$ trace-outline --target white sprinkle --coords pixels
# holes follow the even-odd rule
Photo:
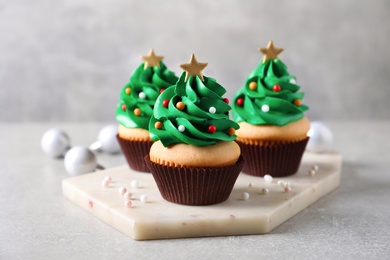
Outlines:
[[[267,188],[263,188],[261,192],[263,193],[261,194],[268,194],[269,193],[269,189]]]
[[[243,192],[242,194],[242,198],[243,200],[247,200],[251,197],[250,196],[248,192]]]
[[[148,201],[148,197],[144,194],[143,193],[140,197],[140,201],[143,203],[146,203]]]
[[[124,202],[124,206],[128,208],[131,208],[132,204],[133,203],[129,200],[127,200]]]
[[[124,187],[120,187],[118,191],[120,193],[118,194],[124,195],[127,191],[128,190]]]
[[[248,185],[248,187],[253,187],[253,186],[252,182],[249,182]]]
[[[133,180],[131,183],[131,185],[133,188],[137,188],[139,185],[139,184],[137,180]]]
[[[144,99],[146,98],[146,94],[144,92],[140,92],[139,94],[139,98]]]
[[[124,195],[123,194],[125,200],[131,200],[132,198],[132,193],[128,192],[125,192]]]
[[[286,187],[290,186],[291,188],[291,183],[289,182],[284,182],[284,187]]]
[[[285,192],[287,193],[291,191],[291,186],[287,186],[284,188],[284,192]]]
[[[273,177],[272,176],[267,174],[268,175],[264,175],[264,177],[263,177],[265,182],[268,183],[272,183],[273,181]]]
[[[262,105],[261,110],[266,113],[267,112],[269,112],[270,108],[268,105]]]
[[[179,125],[178,128],[178,129],[180,132],[184,132],[185,131],[185,127],[183,125]]]
[[[312,168],[313,170],[318,171],[319,170],[319,166],[318,165],[314,165]]]
[[[279,186],[284,187],[285,187],[285,182],[281,180],[280,179],[277,183]]]
[[[216,113],[216,108],[214,107],[210,107],[209,109],[209,113],[213,113],[212,114]]]
[[[292,79],[289,80],[289,83],[296,84],[296,80],[292,78]]]
[[[317,173],[316,172],[314,169],[310,169],[312,170],[309,170],[308,174],[310,175],[308,176],[313,176]]]
[[[101,183],[101,185],[102,187],[107,188],[109,185],[109,181],[105,180],[104,179]]]
[[[111,176],[105,176],[103,180],[110,182],[112,181],[112,180]]]

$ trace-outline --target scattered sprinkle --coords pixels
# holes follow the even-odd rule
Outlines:
[[[125,192],[123,195],[125,200],[131,200],[132,198],[132,193],[128,192]]]
[[[118,191],[120,193],[118,194],[124,195],[127,191],[128,190],[124,187],[120,187]]]
[[[106,181],[111,182],[112,180],[111,176],[105,176],[104,179]]]
[[[242,198],[243,200],[247,200],[251,197],[250,196],[248,192],[243,192],[242,194]]]
[[[314,169],[310,169],[312,170],[309,170],[308,174],[310,175],[308,176],[313,176],[317,173],[316,172]]]
[[[143,193],[140,197],[140,201],[143,203],[146,203],[148,201],[148,197],[144,194]]]
[[[178,129],[180,132],[184,132],[185,131],[185,127],[183,125],[179,125],[178,128]]]
[[[253,187],[253,186],[252,182],[249,182],[248,185],[248,187]]]
[[[285,182],[281,180],[280,179],[277,183],[279,186],[284,187],[285,187]]]
[[[140,100],[141,99],[145,99],[146,98],[146,94],[144,92],[140,92],[139,95]]]
[[[284,188],[284,192],[288,193],[289,192],[291,191],[291,186],[287,186],[285,187]]]
[[[132,204],[133,203],[129,200],[127,200],[124,202],[124,206],[128,208],[131,208]]]
[[[133,180],[131,183],[131,186],[134,188],[138,188],[139,184],[137,180]]]
[[[264,175],[264,177],[263,177],[265,182],[268,183],[272,183],[273,181],[273,177],[270,175]]]
[[[319,166],[318,165],[314,165],[312,168],[313,170],[318,171],[319,170]]]
[[[209,113],[213,114],[216,113],[216,108],[214,107],[210,107],[209,109]]]
[[[261,192],[263,194],[268,194],[269,193],[269,189],[267,188],[263,188]]]
[[[109,181],[105,180],[104,179],[101,183],[101,185],[102,187],[107,188],[109,185]]]

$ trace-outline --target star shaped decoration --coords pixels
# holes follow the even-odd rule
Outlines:
[[[150,49],[148,56],[141,56],[141,58],[144,62],[145,60],[144,69],[151,67],[157,66],[159,69],[160,65],[160,61],[165,57],[161,56],[158,56],[155,54],[153,49]]]
[[[269,60],[277,59],[279,54],[283,51],[283,48],[275,48],[273,41],[269,41],[267,48],[259,48],[259,51],[264,54],[263,60],[262,62],[264,63]]]
[[[207,63],[202,63],[197,61],[195,55],[193,54],[192,53],[189,63],[185,64],[181,64],[180,66],[186,73],[185,82],[187,81],[190,76],[198,76],[203,82],[204,80],[202,70],[209,64]]]

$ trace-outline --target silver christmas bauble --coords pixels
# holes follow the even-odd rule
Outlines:
[[[63,156],[70,147],[70,140],[67,134],[61,130],[59,129],[54,128],[46,131],[43,135],[41,141],[41,147],[44,153],[49,156],[54,157],[59,157]]]
[[[98,134],[98,140],[101,144],[101,149],[105,152],[110,153],[112,154],[117,153],[120,151],[120,147],[118,142],[116,136],[118,132],[118,128],[117,125],[107,125],[100,130]]]
[[[64,164],[65,168],[69,175],[73,176],[82,174],[92,172],[96,169],[97,165],[97,161],[94,153],[86,147],[82,146],[76,146],[69,150],[66,154],[64,160]]]
[[[322,152],[330,150],[333,143],[333,134],[329,127],[327,127],[324,123],[317,121],[312,121],[311,124],[310,131],[309,129],[308,135],[310,138],[306,148],[308,151],[317,152]]]

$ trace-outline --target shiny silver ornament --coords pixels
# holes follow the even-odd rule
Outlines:
[[[324,123],[317,121],[312,121],[311,124],[310,131],[309,129],[308,135],[310,138],[306,148],[306,150],[314,152],[323,152],[328,151],[330,150],[333,143],[333,134],[329,127],[327,127]]]
[[[118,132],[118,128],[117,125],[108,125],[104,127],[99,131],[97,141],[90,145],[90,149],[96,151],[101,151],[99,150],[112,154],[119,153],[120,151],[120,147],[118,142],[116,136]]]
[[[67,150],[69,150],[70,146],[70,140],[67,134],[61,130],[60,129],[52,128],[54,129],[50,129],[45,132],[41,139],[41,147],[44,153],[49,156],[52,157],[60,157],[64,156]]]
[[[76,146],[69,150],[66,154],[64,160],[64,164],[65,168],[69,175],[74,176],[92,172],[98,167],[97,162],[95,154],[89,149],[87,147],[81,146]]]

